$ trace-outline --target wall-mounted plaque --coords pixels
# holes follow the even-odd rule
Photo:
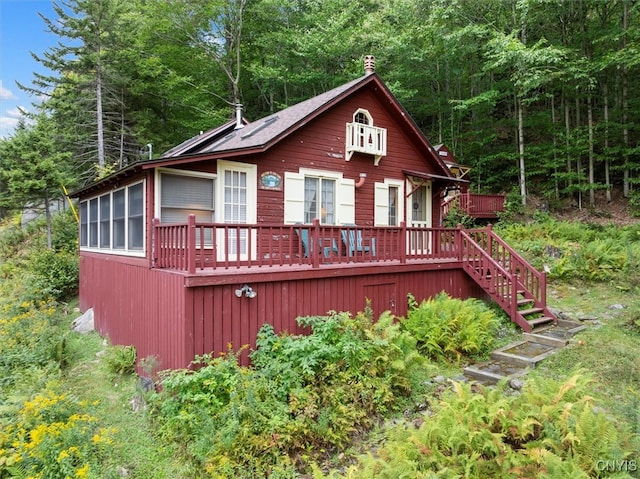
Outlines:
[[[260,179],[260,185],[262,189],[277,190],[282,190],[282,178],[279,174],[272,171],[268,171],[261,174]]]

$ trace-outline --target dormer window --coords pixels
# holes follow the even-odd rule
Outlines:
[[[349,161],[355,152],[373,155],[375,166],[378,166],[381,157],[386,155],[386,129],[374,126],[373,119],[370,113],[364,109],[358,109],[353,116],[353,122],[346,125],[346,161]]]

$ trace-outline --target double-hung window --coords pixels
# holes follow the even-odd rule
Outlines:
[[[314,219],[318,218],[322,224],[335,224],[335,213],[336,179],[312,177],[305,177],[304,184],[305,191],[304,196],[304,223],[311,223]]]
[[[141,182],[80,202],[80,249],[100,250],[125,253],[130,252],[138,254],[144,251],[145,231],[144,202],[144,183]]]
[[[355,224],[355,181],[351,178],[344,178],[342,173],[330,171],[300,168],[299,172],[285,172],[284,197],[284,215],[285,223],[301,223],[310,224],[317,218],[323,225]]]

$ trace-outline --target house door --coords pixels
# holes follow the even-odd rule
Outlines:
[[[410,226],[414,228],[432,228],[432,186],[430,181],[421,180],[419,183],[410,185],[409,191],[412,191],[407,200],[408,202],[407,209],[410,213]],[[431,252],[431,231],[418,231],[412,230],[408,239],[408,252],[411,254],[425,254]]]
[[[364,285],[364,295],[370,302],[374,317],[374,321],[378,319],[379,315],[388,310],[395,315],[397,312],[397,307],[396,303],[397,297],[397,291],[396,283],[391,282],[387,283]]]
[[[221,221],[228,224],[254,224],[256,220],[256,195],[257,169],[256,165],[218,161],[218,177],[222,187],[218,189],[221,197],[219,198]],[[218,231],[218,260],[224,260],[227,254],[230,260],[246,260],[250,257],[255,259],[255,229],[252,234],[253,238],[249,244],[249,235],[251,230],[247,228],[229,228],[225,231]]]

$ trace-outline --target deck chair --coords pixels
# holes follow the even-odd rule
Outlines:
[[[342,239],[345,245],[348,256],[353,256],[357,253],[371,254],[372,256],[376,256],[375,242],[375,238],[371,238],[368,245],[364,245],[365,241],[363,239],[361,230],[356,230],[350,229],[350,230],[341,230]]]
[[[303,257],[307,258],[312,254],[314,250],[313,245],[310,241],[309,236],[309,229],[297,228],[296,232],[300,238],[303,248]],[[330,240],[332,242],[331,246],[323,246],[323,240],[320,238],[319,243],[320,251],[323,251],[324,257],[326,258],[330,257],[332,250],[337,256],[339,252],[335,239]]]

